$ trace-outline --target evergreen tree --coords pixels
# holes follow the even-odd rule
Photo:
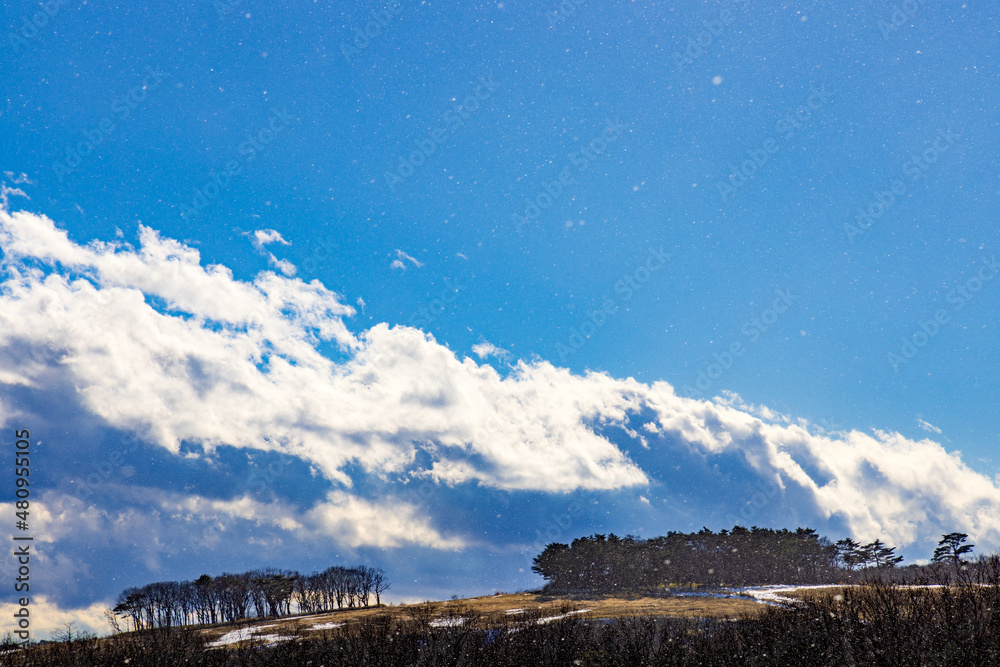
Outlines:
[[[862,564],[864,557],[861,551],[861,545],[850,538],[845,538],[836,542],[837,557],[840,563],[849,570],[853,570],[858,566]]]
[[[963,533],[953,532],[943,536],[933,554],[932,562],[949,562],[957,567],[963,562],[962,557],[965,554],[970,553],[975,545],[969,544],[963,544],[967,539],[969,535]]]

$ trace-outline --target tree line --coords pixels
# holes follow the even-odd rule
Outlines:
[[[276,617],[292,613],[293,608],[299,613],[311,614],[347,608],[368,607],[374,594],[376,606],[381,604],[381,596],[390,586],[383,570],[366,566],[350,567],[335,566],[305,576],[295,571],[267,568],[236,574],[224,573],[216,577],[205,574],[193,581],[172,581],[151,583],[141,587],[126,588],[117,598],[115,607],[106,614],[115,628],[120,628],[122,620],[134,630],[161,628],[198,623],[232,622],[251,617]]]
[[[774,583],[793,584],[820,584],[850,580],[855,573],[894,568],[904,559],[895,555],[895,549],[878,539],[863,545],[849,538],[833,543],[808,527],[794,530],[736,526],[731,530],[722,530],[717,533],[705,528],[696,533],[670,532],[663,536],[646,539],[598,534],[575,539],[571,544],[551,543],[534,560],[532,570],[546,579],[548,590],[566,592],[580,590],[605,592],[647,590],[669,585],[696,584],[727,586]],[[951,533],[944,536],[935,552],[933,561],[958,565],[974,545],[964,544],[967,534]]]
[[[636,616],[596,619],[568,611],[583,611],[566,602],[560,618],[547,617],[552,611],[528,610],[512,616],[500,608],[490,613],[470,607],[455,609],[457,623],[432,624],[433,613],[417,604],[406,613],[367,615],[341,627],[314,630],[305,625],[280,629],[289,642],[249,641],[220,650],[210,649],[212,637],[192,626],[160,629],[20,648],[14,641],[0,647],[4,666],[35,667],[42,665],[130,666],[134,667],[193,664],[209,667],[300,667],[304,665],[336,665],[340,667],[371,667],[375,665],[448,665],[452,667],[513,667],[554,665],[699,667],[745,665],[784,667],[791,665],[922,665],[997,666],[1000,644],[1000,556],[990,555],[962,563],[962,581],[950,580],[955,560],[942,559],[925,572],[945,575],[914,581],[919,586],[899,586],[874,577],[859,585],[819,592],[784,607],[761,606],[758,613],[701,617]],[[928,588],[926,584],[954,584]]]

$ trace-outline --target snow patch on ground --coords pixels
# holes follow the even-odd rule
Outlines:
[[[590,611],[590,609],[582,609],[580,610],[571,611],[565,614],[557,616],[541,618],[536,622],[539,624],[543,624],[558,620],[564,619],[572,615],[577,614],[584,613]]]
[[[441,618],[430,621],[429,625],[436,628],[449,627],[458,627],[464,625],[467,619],[463,617],[450,617],[448,618]]]
[[[736,589],[739,592],[748,595],[760,603],[783,606],[800,604],[800,600],[782,595],[780,594],[798,590],[818,589],[838,587],[835,585],[825,584],[825,585],[772,586],[770,587],[759,587]]]
[[[322,630],[333,629],[341,627],[345,624],[342,623],[327,622],[323,623],[316,624],[311,627],[312,630]]]
[[[524,610],[520,608],[513,608],[515,609],[510,609],[505,612],[506,615],[512,615],[523,614]]]
[[[273,643],[292,640],[295,637],[272,634],[258,634],[262,630],[274,626],[275,624],[266,625],[242,628],[225,633],[215,641],[208,644],[209,647],[220,647],[247,641],[253,639]]]

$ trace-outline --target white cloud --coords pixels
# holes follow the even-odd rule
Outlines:
[[[249,543],[287,550],[288,545],[337,545],[337,549],[417,547],[451,551],[468,547],[466,538],[442,533],[432,525],[428,509],[403,500],[366,500],[335,489],[305,509],[280,499],[263,502],[246,494],[225,499],[123,483],[107,484],[107,489],[117,499],[115,507],[96,506],[56,491],[43,492],[32,505],[32,576],[64,591],[75,590],[80,581],[88,579],[91,565],[71,556],[77,548],[110,550],[152,572],[163,572],[172,557],[208,554],[223,545]],[[0,560],[0,574],[10,581],[17,575],[15,559]],[[13,504],[0,504],[0,510],[13,515]]]
[[[9,201],[11,196],[21,197],[27,199],[31,199],[22,189],[8,186],[6,180],[0,183],[0,208],[5,209],[9,207]],[[22,174],[20,179],[14,179],[13,173],[8,171],[4,174],[9,178],[13,178],[12,182],[16,185],[24,183],[33,184],[27,179],[26,175]]]
[[[465,544],[464,540],[454,537],[445,537],[432,527],[426,519],[419,515],[419,510],[412,505],[396,503],[391,505],[374,503],[335,490],[328,495],[326,501],[317,505],[305,514],[304,521],[310,524],[314,531],[333,538],[339,543],[350,547],[371,546],[386,548],[414,545],[446,550],[461,549]]]
[[[115,427],[141,432],[175,454],[184,440],[200,443],[209,451],[218,445],[281,451],[310,461],[330,479],[351,484],[343,468],[354,460],[370,471],[399,471],[411,464],[417,447],[434,441],[439,460],[480,458],[468,477],[501,488],[547,489],[606,488],[645,482],[645,477],[616,447],[578,421],[580,408],[600,413],[602,402],[622,403],[603,379],[595,384],[546,365],[523,365],[510,378],[500,378],[493,369],[462,360],[415,329],[378,325],[357,338],[347,330],[342,318],[355,312],[322,286],[263,273],[252,283],[236,281],[224,267],[200,267],[198,252],[141,227],[139,249],[101,242],[79,247],[45,217],[0,212],[0,237],[14,276],[0,302],[0,346],[16,341],[59,351],[60,364],[43,371],[60,373],[63,385],[78,386],[83,405]],[[33,254],[35,258],[73,268],[73,274],[22,269],[12,261]],[[339,367],[318,352],[315,343],[331,339],[354,356]],[[561,401],[537,400],[560,382],[576,383],[580,396],[565,395]],[[11,358],[9,366],[27,381],[36,381],[42,371]],[[164,299],[166,313],[146,302],[151,296]],[[553,465],[564,471],[557,477],[546,472]]]
[[[922,419],[918,418],[917,423],[920,428],[926,431],[931,432],[938,434],[942,434],[942,430],[938,427],[937,427]]]
[[[277,243],[288,246],[292,244],[286,241],[278,231],[271,229],[264,229],[251,232],[241,232],[244,236],[249,236],[254,247],[260,255],[265,256],[268,261],[268,265],[277,269],[284,275],[288,277],[292,277],[296,275],[297,269],[290,261],[278,259],[274,254],[263,250],[267,244]]]
[[[26,173],[23,172],[17,175],[13,172],[9,171],[4,171],[4,176],[9,179],[11,179],[12,183],[16,185],[21,184],[25,184],[34,185],[34,182],[30,180]]]
[[[392,268],[401,268],[405,270],[406,266],[402,260],[411,261],[418,269],[426,265],[400,249],[396,249],[397,259],[392,264]]]
[[[618,489],[652,484],[650,475],[602,433],[602,426],[618,426],[637,436],[640,425],[652,456],[666,439],[679,440],[703,458],[737,452],[756,476],[809,497],[826,519],[840,518],[861,539],[878,536],[901,545],[954,530],[968,531],[979,544],[1000,544],[1000,489],[933,440],[911,441],[895,433],[812,430],[764,406],[750,406],[733,394],[713,402],[678,397],[668,383],[645,384],[600,373],[576,375],[541,360],[517,363],[506,375],[455,354],[419,330],[380,324],[354,335],[343,322],[355,312],[321,284],[263,272],[251,282],[236,281],[226,267],[201,266],[199,252],[141,226],[138,249],[121,242],[79,245],[43,216],[0,210],[0,237],[7,276],[0,299],[0,419],[13,410],[7,392],[13,387],[75,387],[82,407],[113,427],[138,433],[177,455],[184,440],[210,451],[222,444],[244,449],[277,451],[306,461],[339,488],[300,518],[289,508],[266,509],[246,500],[212,501],[212,512],[241,520],[258,520],[286,531],[323,532],[347,544],[405,545],[404,526],[426,544],[449,549],[453,539],[436,532],[418,508],[383,506],[352,494],[349,468],[377,475],[413,473],[446,484],[474,483],[499,489],[556,492],[578,489]],[[336,364],[316,350],[321,341],[335,342],[347,359]],[[54,530],[65,523],[65,508],[51,507]],[[116,519],[134,528],[137,516]],[[482,356],[497,350],[491,346],[474,350]]]
[[[89,631],[101,636],[109,634],[111,629],[104,615],[104,611],[114,604],[106,601],[99,601],[85,607],[75,608],[63,608],[50,600],[50,596],[34,594],[28,607],[30,616],[30,631],[32,639],[51,639],[54,633],[64,629],[62,624],[73,623],[73,632]],[[5,619],[11,619],[20,607],[14,602],[0,603],[0,614]]]
[[[486,341],[481,342],[473,345],[471,349],[480,359],[484,359],[490,356],[505,357],[510,353],[506,350],[498,347]]]
[[[281,260],[277,258],[272,254],[268,252],[268,260],[270,265],[278,269],[281,273],[287,277],[292,277],[296,275],[297,271],[296,267],[289,260]]]
[[[799,488],[812,498],[826,518],[841,517],[854,536],[867,540],[879,537],[893,544],[905,545],[958,529],[969,533],[985,544],[1000,545],[1000,488],[987,477],[968,468],[957,453],[948,453],[940,444],[929,440],[912,441],[897,433],[877,431],[870,435],[858,431],[814,434],[800,426],[768,422],[726,405],[677,397],[667,383],[656,383],[649,388],[649,402],[658,412],[660,427],[702,447],[706,452],[741,451],[751,466],[764,479],[776,479],[787,488]],[[816,481],[805,468],[815,469],[826,478]]]
[[[291,245],[282,236],[278,231],[271,229],[265,229],[261,230],[254,230],[252,240],[255,247],[259,250],[268,244],[275,243],[279,243],[283,245]]]
[[[146,490],[142,494],[152,497],[162,512],[182,520],[199,522],[207,520],[210,530],[202,532],[202,541],[213,544],[239,521],[271,526],[287,533],[298,542],[308,540],[327,543],[332,539],[336,544],[352,548],[363,547],[394,548],[404,546],[415,546],[446,550],[462,548],[466,544],[461,538],[444,536],[430,525],[426,517],[420,515],[418,508],[407,503],[382,504],[355,497],[341,491],[331,491],[325,499],[303,513],[282,501],[260,502],[248,496],[225,500],[207,498],[199,495],[185,495]]]

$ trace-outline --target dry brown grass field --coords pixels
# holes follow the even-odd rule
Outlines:
[[[201,630],[212,643],[238,628],[246,628],[243,636],[231,634],[225,643],[235,643],[238,638],[267,642],[271,636],[284,636],[300,633],[313,634],[382,616],[427,623],[432,627],[446,627],[451,624],[464,624],[488,627],[516,620],[532,620],[543,623],[569,616],[585,618],[656,617],[714,618],[732,618],[754,616],[766,609],[767,605],[749,598],[676,597],[556,597],[531,593],[493,595],[461,599],[385,606],[363,609],[348,609],[332,612],[270,620],[252,619],[236,624],[206,628]],[[810,590],[781,593],[793,597],[818,593]]]
[[[681,595],[658,597],[562,596],[522,593],[344,611],[278,619],[256,619],[228,625],[173,627],[35,646],[0,656],[0,663],[18,667],[78,665],[106,666],[128,664],[136,667],[197,664],[207,667],[300,667],[307,664],[370,665],[435,665],[517,667],[525,665],[658,666],[753,665],[784,667],[791,665],[953,665],[993,667],[1000,664],[1000,589],[994,576],[992,585],[971,582],[946,586],[898,585],[877,581],[848,586],[748,588],[735,597]]]

